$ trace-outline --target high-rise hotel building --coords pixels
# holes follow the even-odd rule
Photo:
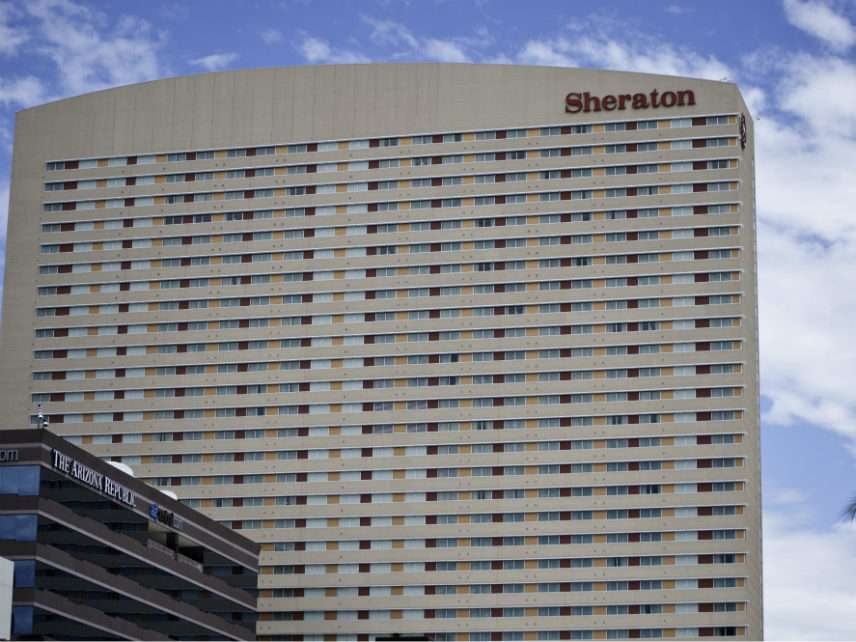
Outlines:
[[[367,640],[383,634],[422,632],[437,640],[498,640],[759,638],[762,634],[755,227],[752,125],[740,93],[734,84],[645,74],[512,66],[381,64],[252,70],[169,79],[99,92],[24,110],[17,117],[3,312],[0,425],[20,428],[40,403],[53,430],[98,455],[130,464],[138,475],[262,544],[258,633],[261,639]]]

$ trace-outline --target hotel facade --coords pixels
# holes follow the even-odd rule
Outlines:
[[[591,70],[486,65],[380,64],[251,70],[168,79],[89,94],[21,111],[17,114],[0,353],[0,426],[22,427],[40,403],[53,431],[99,456],[129,464],[138,476],[261,544],[258,639],[366,640],[396,633],[425,634],[436,640],[699,638],[759,639],[762,635],[760,469],[753,141],[751,118],[735,84],[684,78]]]

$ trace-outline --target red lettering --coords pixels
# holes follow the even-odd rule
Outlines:
[[[648,109],[649,105],[646,95],[641,93],[633,94],[633,101],[632,105],[633,109]]]
[[[683,90],[677,92],[678,106],[694,106],[695,104],[694,92],[691,90]]]
[[[677,106],[696,106],[694,90],[670,90],[661,93],[658,89],[653,89],[649,93],[619,94],[606,94],[602,96],[593,95],[589,92],[574,92],[566,94],[565,103],[565,112],[573,114],[584,112],[612,111],[629,109],[670,108]]]
[[[569,93],[566,97],[566,107],[565,109],[566,113],[579,113],[582,108],[581,95],[578,93]]]
[[[585,92],[583,95],[584,107],[583,111],[587,113],[591,111],[601,111],[601,103],[600,98],[591,96],[589,92]]]

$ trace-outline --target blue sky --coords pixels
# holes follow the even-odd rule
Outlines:
[[[854,578],[856,574],[856,529],[840,520],[843,506],[856,491],[856,348],[851,325],[856,313],[856,181],[853,177],[856,137],[856,0],[747,0],[638,2],[601,0],[597,2],[453,0],[333,2],[301,0],[225,2],[91,2],[64,0],[0,0],[0,259],[4,250],[14,111],[40,102],[123,84],[176,75],[265,66],[393,61],[493,62],[610,68],[736,80],[756,116],[762,385],[764,413],[762,435],[764,451],[766,615],[769,639],[853,639],[856,635]]]

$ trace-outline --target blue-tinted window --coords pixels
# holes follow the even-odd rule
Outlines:
[[[19,515],[4,515],[0,516],[0,540],[29,541],[35,541],[37,532],[37,516],[33,514],[21,514]]]
[[[34,587],[35,583],[35,560],[14,560],[14,586],[28,588]]]
[[[38,495],[40,470],[40,466],[10,466],[0,468],[0,494],[31,495]]]
[[[12,614],[12,634],[20,636],[31,634],[33,629],[33,606],[14,606]]]

